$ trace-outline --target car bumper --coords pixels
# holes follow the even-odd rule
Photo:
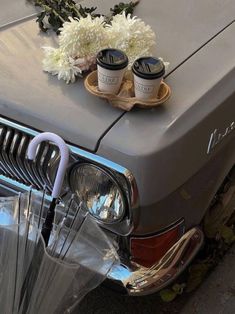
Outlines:
[[[178,242],[173,245],[158,263],[149,268],[133,263],[125,263],[114,265],[108,275],[108,280],[110,281],[114,288],[123,293],[133,296],[138,296],[151,294],[160,290],[168,285],[178,277],[189,264],[195,256],[201,247],[204,241],[204,235],[200,228],[196,227],[186,232],[180,239]]]
[[[135,296],[151,294],[160,290],[171,283],[189,264],[202,246],[204,239],[204,235],[200,228],[196,227],[187,231],[167,252],[159,262],[149,268],[145,267],[133,262],[127,261],[121,263],[113,266],[108,275],[108,283],[113,288],[124,294]],[[7,179],[0,175],[0,194],[4,196],[12,195],[20,191],[25,191],[25,186],[18,183],[14,185],[11,179]]]

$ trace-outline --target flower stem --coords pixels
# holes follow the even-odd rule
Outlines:
[[[55,9],[48,6],[48,5],[43,4],[39,5],[47,12],[49,13],[53,13],[57,18],[59,18],[62,23],[66,22],[66,21]]]

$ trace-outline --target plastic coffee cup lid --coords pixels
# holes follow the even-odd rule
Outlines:
[[[133,73],[137,76],[144,79],[156,79],[164,76],[165,72],[165,68],[164,64],[161,59],[157,58],[149,57],[143,57],[136,60],[133,65],[132,68]]]
[[[125,53],[120,50],[116,49],[107,48],[100,51],[97,55],[97,64],[106,69],[111,70],[120,70],[125,68],[128,64],[128,58]]]

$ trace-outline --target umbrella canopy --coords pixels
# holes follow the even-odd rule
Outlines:
[[[73,196],[65,202],[59,201],[59,195],[67,163],[63,159],[63,153],[61,153],[61,161],[51,198],[46,194],[46,190],[39,192],[31,190],[27,193],[8,198],[0,198],[0,284],[2,288],[0,292],[0,303],[1,313],[8,314],[42,314],[47,313],[54,314],[70,313],[80,300],[92,289],[99,285],[104,279],[112,266],[118,259],[115,248],[106,235],[94,220]],[[40,139],[34,138],[31,159],[33,159],[36,151],[36,144],[43,140],[48,139],[48,132],[46,136],[41,135]],[[49,139],[60,143],[60,148],[64,149],[65,143],[59,137],[49,135]],[[65,153],[67,161],[69,156]]]
[[[75,305],[91,290],[98,286],[105,278],[113,264],[118,258],[113,245],[97,224],[81,207],[76,201],[59,204],[56,208],[56,224],[54,224],[48,248],[45,246],[40,227],[43,223],[49,203],[41,193],[31,192],[10,198],[0,198],[0,285],[5,288],[0,290],[0,303],[1,313],[7,314],[18,313],[24,314],[63,313],[70,313]],[[27,276],[37,279],[32,283],[31,279],[24,290],[22,301],[22,290]],[[73,213],[76,207],[75,214],[72,218],[69,212]],[[38,252],[38,247],[44,248]],[[39,260],[34,258],[39,256]],[[26,299],[29,294],[30,298]]]

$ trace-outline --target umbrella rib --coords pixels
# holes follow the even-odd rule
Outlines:
[[[54,243],[51,250],[51,255],[53,256],[57,255],[54,253],[56,253],[56,249],[62,228],[67,217],[68,217],[70,210],[70,209],[72,206],[73,200],[74,202],[74,197],[75,195],[73,194],[70,199],[69,201],[65,215],[62,220],[58,227],[57,235],[55,237],[57,238]],[[61,252],[61,250],[59,255],[60,257]]]
[[[80,209],[80,203],[78,207],[78,208],[74,216],[70,226],[69,231],[67,235],[60,251],[58,258],[60,258],[60,257],[62,253],[66,243],[68,239],[72,229],[74,225]],[[67,254],[67,251],[66,252]],[[63,260],[63,257],[62,258]]]
[[[20,213],[21,195],[21,191],[18,196],[18,216],[17,218],[18,222],[17,227],[17,242],[16,253],[15,276],[15,281],[14,292],[12,308],[12,314],[14,311],[15,300],[16,294],[16,290],[18,274],[18,267],[19,249],[19,242],[20,224]]]

